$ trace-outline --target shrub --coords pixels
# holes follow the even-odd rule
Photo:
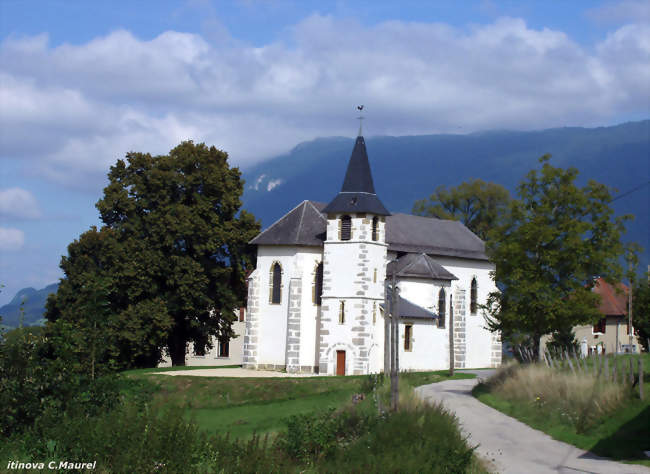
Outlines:
[[[331,460],[319,466],[326,472],[336,472],[455,473],[466,472],[472,462],[474,448],[468,446],[465,438],[461,435],[456,418],[438,405],[430,405],[422,404],[416,408],[391,413],[381,425],[358,439],[345,450],[338,451]]]
[[[301,415],[294,415],[287,420],[287,431],[278,438],[277,446],[284,451],[291,457],[307,463],[312,463],[321,458],[331,457],[336,451],[343,448],[353,440],[370,431],[377,423],[377,416],[364,413],[354,407],[350,407],[337,412],[333,409],[323,412]]]

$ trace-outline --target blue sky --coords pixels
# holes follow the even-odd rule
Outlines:
[[[0,282],[6,286],[0,296],[1,305],[23,286],[43,287],[62,276],[57,266],[69,243],[92,225],[99,225],[94,203],[100,198],[109,166],[130,150],[164,153],[185,138],[207,142],[230,152],[232,164],[245,167],[293,148],[298,142],[322,136],[355,134],[354,105],[366,103],[366,134],[462,133],[490,129],[536,129],[560,126],[597,126],[648,118],[650,105],[650,4],[646,1],[397,1],[135,1],[0,1]]]

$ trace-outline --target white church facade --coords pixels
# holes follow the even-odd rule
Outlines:
[[[479,307],[495,287],[490,275],[493,265],[488,261],[483,242],[460,222],[402,214],[391,214],[383,205],[375,192],[364,139],[361,135],[356,139],[341,191],[328,205],[305,200],[252,240],[257,247],[257,264],[248,281],[248,296],[243,347],[243,367],[253,369],[285,370],[290,373],[351,374],[377,373],[383,370],[384,352],[384,314],[386,281],[394,275],[400,292],[399,309],[399,357],[401,370],[433,370],[449,368],[449,318],[453,311],[454,365],[459,368],[495,367],[501,363],[501,343],[499,335],[488,331]]]

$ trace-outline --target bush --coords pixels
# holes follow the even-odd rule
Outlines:
[[[315,462],[319,459],[331,457],[337,450],[345,448],[347,444],[370,431],[377,423],[377,417],[369,414],[364,414],[354,406],[337,412],[333,409],[324,412],[301,415],[294,415],[287,420],[287,431],[278,438],[277,446],[293,458],[300,460],[309,464]]]
[[[472,463],[474,448],[469,447],[465,438],[461,435],[456,418],[438,405],[427,405],[423,404],[411,410],[405,410],[390,414],[380,426],[361,437],[345,450],[338,451],[336,457],[322,465],[322,471],[329,472],[457,473],[466,472]]]

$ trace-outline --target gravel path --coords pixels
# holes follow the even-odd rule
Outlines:
[[[469,436],[469,443],[478,445],[477,454],[491,462],[495,471],[503,474],[554,473],[570,474],[583,473],[608,473],[617,474],[650,473],[650,469],[639,465],[624,464],[599,457],[573,446],[553,439],[549,436],[526,425],[480,402],[470,394],[478,379],[454,380],[419,387],[415,390],[426,400],[442,402],[445,407],[456,414],[465,434]],[[479,377],[488,377],[491,371],[475,371]]]
[[[292,374],[275,371],[253,370],[238,368],[214,368],[212,369],[178,370],[177,371],[159,372],[151,373],[157,375],[180,376],[184,375],[204,377],[229,377],[252,378],[283,377],[314,377],[319,375],[313,374]]]

